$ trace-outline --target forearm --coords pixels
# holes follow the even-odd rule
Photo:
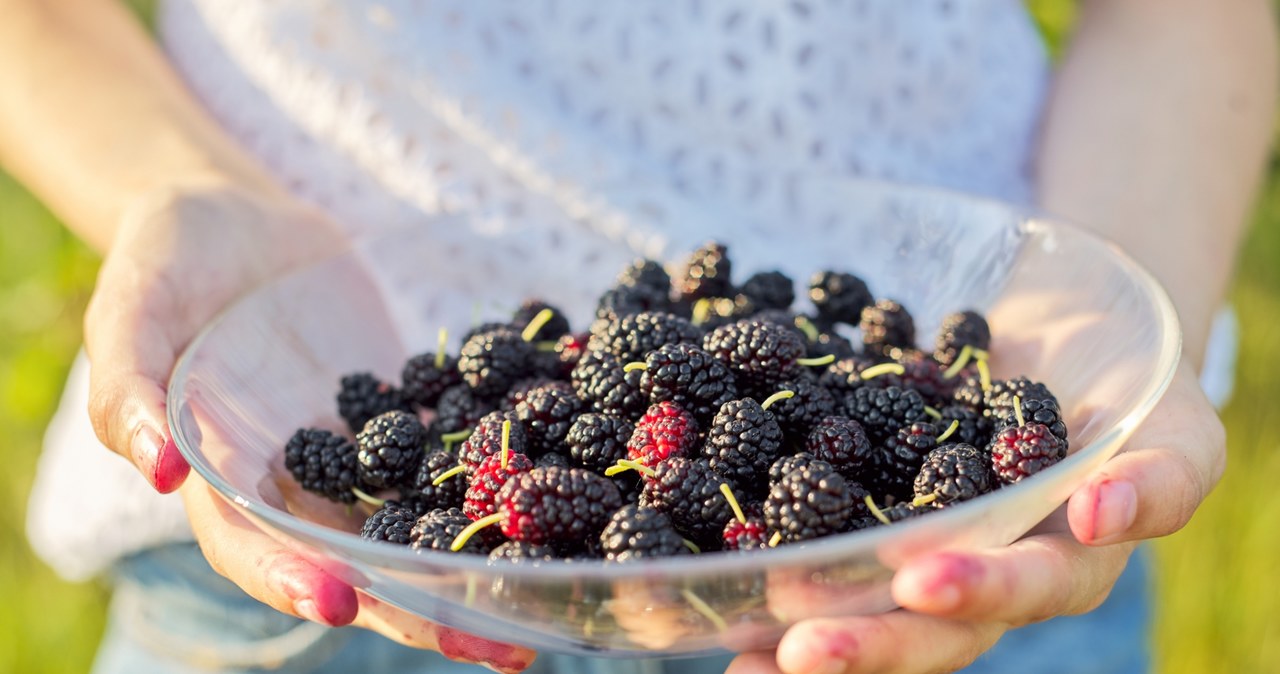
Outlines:
[[[1274,122],[1277,74],[1274,26],[1269,4],[1263,0],[1200,2],[1193,0],[1093,0],[1082,7],[1081,21],[1056,80],[1044,129],[1037,170],[1040,205],[1046,210],[1090,227],[1122,246],[1166,286],[1183,320],[1186,356],[1198,366],[1212,315],[1220,305],[1266,156]]]
[[[213,179],[237,181],[264,190],[276,190],[264,171],[234,144],[193,100],[152,41],[125,8],[113,0],[0,0],[0,117],[0,165],[21,180],[85,239],[101,250],[109,246],[124,210],[142,195],[178,182]]]

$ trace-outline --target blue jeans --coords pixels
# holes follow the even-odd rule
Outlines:
[[[283,615],[247,596],[233,584],[214,573],[194,544],[161,547],[130,557],[117,565],[109,625],[93,670],[95,674],[173,674],[262,672],[340,674],[352,672],[411,674],[462,674],[486,670],[449,661],[438,655],[398,645],[374,633],[354,628],[327,628]],[[1009,632],[997,645],[964,672],[971,674],[1053,673],[1136,674],[1148,671],[1148,631],[1149,615],[1145,556],[1141,550],[1133,558],[1108,600],[1097,610],[1085,616],[1062,618]],[[724,671],[732,657],[728,655],[693,660],[645,661],[600,660],[542,654],[531,671],[560,674],[700,674]]]

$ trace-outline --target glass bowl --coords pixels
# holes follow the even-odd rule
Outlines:
[[[586,327],[597,296],[635,254],[621,245],[607,255],[569,252],[548,259],[524,253],[542,232],[502,232],[472,248],[456,244],[462,222],[443,218],[432,226],[388,232],[258,289],[227,310],[192,343],[172,373],[167,410],[177,445],[197,473],[266,532],[381,601],[428,619],[488,638],[548,651],[605,656],[679,656],[770,647],[793,622],[809,617],[877,613],[895,608],[888,589],[893,570],[914,555],[944,549],[977,549],[1008,545],[1054,511],[1093,470],[1113,455],[1163,394],[1179,359],[1180,335],[1174,310],[1158,283],[1114,246],[1080,230],[1005,204],[928,188],[839,180],[812,180],[802,187],[803,214],[784,224],[742,221],[736,226],[671,232],[667,244],[677,258],[708,237],[729,240],[736,282],[759,270],[780,269],[802,285],[817,269],[849,270],[865,278],[876,296],[898,299],[916,316],[921,348],[927,348],[946,313],[971,308],[987,313],[993,331],[992,365],[995,376],[1025,374],[1048,385],[1063,402],[1074,452],[1059,465],[1015,485],[907,522],[754,553],[717,553],[618,565],[581,561],[522,566],[487,564],[485,558],[372,543],[357,536],[360,518],[299,490],[281,463],[285,441],[300,426],[342,427],[333,401],[341,375],[360,370],[397,382],[401,365],[413,353],[434,349],[438,327],[457,335],[482,319],[505,319],[522,298],[536,295],[563,307],[579,330]]]

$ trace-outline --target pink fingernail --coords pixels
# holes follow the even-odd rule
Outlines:
[[[1137,500],[1136,489],[1130,482],[1121,480],[1109,481],[1100,484],[1097,488],[1094,517],[1093,543],[1107,543],[1117,539],[1133,525],[1137,514]]]
[[[528,651],[506,644],[491,641],[446,627],[438,627],[437,642],[441,654],[452,660],[477,664],[505,674],[524,671],[533,661]]]
[[[972,587],[980,582],[985,569],[978,561],[968,556],[957,554],[945,554],[938,557],[934,563],[936,576],[925,588],[929,604],[934,611],[949,611],[958,608],[963,600],[965,586]]]
[[[189,465],[179,451],[173,441],[169,440],[161,448],[158,461],[155,468],[153,484],[158,491],[163,494],[169,493],[180,487],[189,473],[190,469]]]
[[[135,432],[131,444],[131,453],[134,464],[152,486],[156,488],[156,468],[164,442],[162,436],[149,426],[142,425]]]

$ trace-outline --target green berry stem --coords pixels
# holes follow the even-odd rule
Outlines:
[[[450,546],[450,551],[457,552],[462,549],[470,538],[483,529],[499,522],[504,516],[500,513],[495,513],[474,521],[459,533]]]
[[[444,444],[445,451],[451,451],[454,444],[467,440],[473,432],[470,430],[464,430],[443,434],[440,437]]]
[[[681,594],[695,610],[706,618],[718,629],[716,630],[723,632],[728,630],[728,625],[726,621],[700,597],[688,589],[682,589]]]
[[[782,538],[782,533],[779,531],[774,533],[768,542],[768,547],[776,547],[781,542]]]
[[[935,420],[941,420],[942,416],[940,412],[936,409],[930,406],[925,406],[924,410],[926,414]]]
[[[762,409],[768,410],[767,409],[776,402],[794,397],[795,392],[790,390],[782,390],[773,394],[764,400],[761,404]]]
[[[721,492],[727,500],[737,519],[741,524],[746,524],[746,520],[745,515],[739,503],[728,484],[722,482],[719,487]]]
[[[447,328],[440,328],[438,332],[438,340],[437,351],[434,360],[434,365],[437,370],[443,369],[445,362],[445,350],[447,338]]]
[[[967,365],[973,354],[973,349],[971,345],[965,345],[961,350],[956,360],[948,369],[943,372],[943,379],[949,379],[954,378]]]
[[[440,475],[433,479],[431,484],[434,486],[438,486],[448,479],[464,472],[465,472],[465,466],[460,464],[440,474]]]
[[[806,316],[800,315],[795,318],[794,323],[805,335],[809,341],[814,342],[818,340],[820,333],[816,326]]]
[[[871,495],[868,494],[864,499],[864,501],[873,515],[881,522],[886,525],[892,523],[890,519],[877,507]]]
[[[468,575],[466,585],[464,600],[464,606],[468,608],[472,607],[474,605],[477,594],[478,585],[477,580],[474,576]]]
[[[937,438],[937,443],[940,444],[951,436],[959,427],[959,420],[953,420],[949,427]]]
[[[985,351],[978,351],[977,360],[977,368],[979,372],[981,385],[984,392],[989,392],[992,387],[990,374]]]
[[[640,361],[634,361],[636,362],[627,363],[623,368],[623,372],[629,372],[637,370],[647,370],[647,363]]]
[[[892,374],[900,376],[905,373],[905,368],[901,364],[895,363],[883,363],[878,365],[872,366],[867,368],[860,373],[860,379],[865,381],[887,374]]]
[[[932,503],[937,499],[937,495],[932,493],[927,495],[916,497],[912,502],[913,507],[920,507]]]
[[[684,544],[692,553],[696,555],[702,552],[700,548],[697,544],[692,541],[688,539],[682,538]]]
[[[554,311],[548,308],[542,310],[537,314],[534,317],[524,329],[521,334],[522,339],[526,342],[532,342],[534,338],[544,325],[545,326],[554,316]]]
[[[351,490],[357,499],[374,506],[380,508],[384,506],[386,501],[384,499],[380,499],[365,492],[358,488],[354,487]]]
[[[835,361],[835,354],[829,354],[824,356],[813,358],[800,358],[796,360],[796,363],[803,366],[823,366],[831,364]]]
[[[656,475],[656,471],[638,462],[627,459],[620,459],[617,464],[606,469],[604,473],[606,476],[611,477],[628,470],[635,470],[648,478],[652,478]]]
[[[535,350],[541,352],[554,352],[558,346],[557,342],[548,340],[548,341],[535,342]]]
[[[510,451],[509,448],[509,443],[511,428],[511,421],[508,419],[503,421],[501,445],[501,468],[506,469],[508,465]]]
[[[1015,395],[1013,399],[1013,403],[1016,421],[1019,427],[1025,426],[1026,424],[1024,416],[1021,410],[1021,398]]]

